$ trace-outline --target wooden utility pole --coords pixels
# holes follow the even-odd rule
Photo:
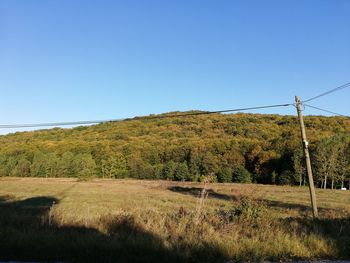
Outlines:
[[[298,96],[295,96],[295,99],[298,116],[300,124],[301,133],[302,141],[304,152],[306,164],[308,178],[311,201],[313,212],[313,216],[314,218],[318,217],[318,212],[317,205],[316,196],[313,178],[311,164],[309,152],[308,147],[308,142],[306,137],[306,133],[304,123],[301,106],[301,102]]]

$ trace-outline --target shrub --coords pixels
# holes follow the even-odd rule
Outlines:
[[[219,210],[219,216],[223,222],[228,223],[234,222],[237,220],[240,222],[245,222],[250,223],[258,221],[256,220],[265,218],[267,210],[266,205],[263,203],[250,198],[247,196],[242,196],[233,206],[233,208],[226,210]]]
[[[266,210],[266,208],[263,204],[256,201],[252,200],[247,197],[243,197],[240,201],[238,205],[234,208],[234,212],[237,216],[249,218],[254,219],[258,218],[262,216]]]

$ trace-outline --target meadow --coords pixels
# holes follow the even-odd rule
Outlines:
[[[76,179],[0,178],[0,260],[87,262],[227,262],[231,260],[240,262],[253,261],[276,261],[330,259],[350,259],[350,196],[348,191],[317,189],[319,212],[319,218],[313,221],[311,212],[308,187],[300,187],[248,184],[229,184],[134,180],[128,179],[120,180],[98,179],[87,181],[80,181]]]

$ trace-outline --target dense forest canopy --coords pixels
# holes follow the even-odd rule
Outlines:
[[[278,184],[305,184],[305,171],[301,148],[299,125],[296,116],[290,116],[255,114],[217,114],[173,117],[184,113],[177,112],[168,118],[166,114],[145,118],[136,118],[119,122],[110,122],[92,126],[84,126],[71,129],[56,128],[31,132],[20,132],[0,137],[0,176],[43,177],[113,178],[161,179],[173,180],[200,181],[205,176],[211,174],[220,182],[248,182]],[[341,187],[349,184],[350,126],[349,119],[337,117],[308,116],[305,121],[312,156],[316,182],[319,187]]]

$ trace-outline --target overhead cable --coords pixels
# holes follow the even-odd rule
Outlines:
[[[345,115],[341,114],[325,109],[324,109],[314,106],[307,104],[302,104],[307,107],[308,107],[321,111],[332,114],[343,117],[348,118],[350,118],[350,117]]]
[[[306,100],[302,101],[303,103],[311,101],[327,95],[340,90],[350,87],[350,82],[347,83],[340,86],[325,92],[313,97]]]
[[[165,118],[182,117],[202,115],[212,114],[219,113],[224,113],[244,111],[269,108],[286,107],[294,104],[290,103],[286,104],[280,104],[261,106],[242,108],[224,110],[212,111],[205,111],[180,114],[146,116],[131,118],[115,119],[97,120],[81,121],[63,122],[43,123],[21,124],[6,124],[0,125],[0,129],[26,128],[47,127],[73,126],[79,125],[83,125],[96,124],[110,122],[116,122],[132,120],[137,120],[160,119]]]

